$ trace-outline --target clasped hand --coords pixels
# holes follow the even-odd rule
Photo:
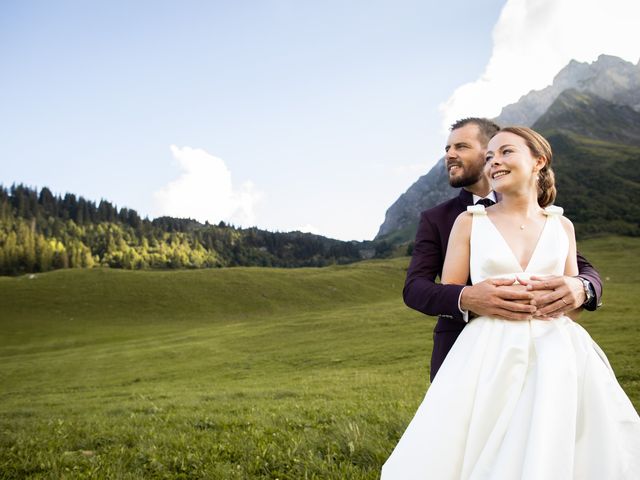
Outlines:
[[[461,307],[481,316],[485,315],[510,320],[529,320],[533,318],[546,319],[555,318],[580,308],[584,302],[585,295],[582,283],[577,277],[559,276],[533,276],[528,279],[506,279],[488,279],[472,286],[465,287],[461,296]]]

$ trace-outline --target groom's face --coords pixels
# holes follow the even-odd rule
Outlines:
[[[450,185],[457,188],[470,186],[479,182],[484,176],[485,155],[487,146],[482,142],[479,127],[471,123],[451,131],[445,149],[445,159]]]

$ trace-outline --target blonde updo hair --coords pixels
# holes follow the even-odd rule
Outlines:
[[[537,199],[539,204],[543,208],[553,204],[557,193],[555,185],[555,177],[551,165],[553,153],[549,142],[541,135],[535,131],[527,127],[512,126],[503,128],[497,133],[507,132],[512,133],[524,139],[531,153],[535,157],[544,157],[546,161],[544,166],[538,173],[537,189],[538,195]]]

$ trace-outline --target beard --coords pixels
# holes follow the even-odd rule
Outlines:
[[[451,187],[458,188],[464,187],[472,185],[476,183],[481,179],[484,174],[484,172],[482,168],[478,169],[464,170],[462,174],[455,177],[449,177],[449,183]]]

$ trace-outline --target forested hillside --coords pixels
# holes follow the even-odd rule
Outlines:
[[[254,228],[239,228],[221,223],[217,225],[201,224],[195,220],[162,217],[152,220],[141,218],[135,210],[116,207],[105,199],[97,203],[69,193],[63,196],[56,196],[46,187],[39,191],[22,185],[13,185],[9,189],[0,185],[0,275],[48,271],[52,269],[103,266],[130,269],[161,268],[190,268],[236,266],[270,266],[283,267],[322,266],[337,263],[348,263],[376,253],[375,247],[365,242],[345,242],[307,233],[295,232],[270,232]],[[384,249],[379,246],[377,254],[382,254]]]

